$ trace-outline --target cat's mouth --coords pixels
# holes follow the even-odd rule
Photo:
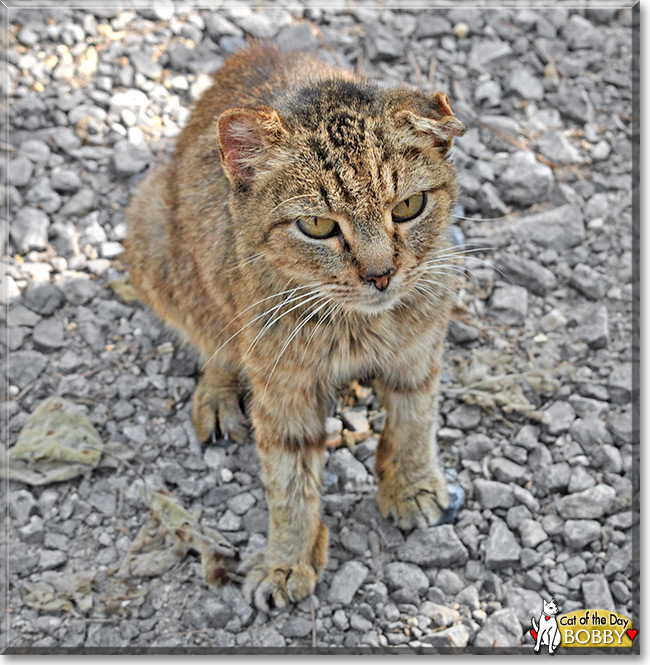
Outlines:
[[[349,303],[356,311],[367,315],[374,316],[390,311],[401,301],[399,289],[391,285],[382,292],[372,287],[365,288],[355,299],[349,301]]]

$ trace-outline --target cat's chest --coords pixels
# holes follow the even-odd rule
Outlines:
[[[332,327],[332,334],[323,346],[329,351],[321,357],[320,370],[330,374],[335,381],[345,381],[362,376],[375,374],[398,363],[409,349],[415,350],[422,346],[422,351],[431,346],[430,329],[425,318],[399,316],[399,313],[391,313],[387,316],[342,321]]]

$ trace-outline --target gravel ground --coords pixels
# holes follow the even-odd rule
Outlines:
[[[9,159],[0,192],[11,221],[4,262],[9,388],[6,397],[9,447],[42,400],[59,395],[77,404],[102,438],[133,451],[130,461],[43,486],[9,483],[9,644],[11,648],[96,647],[357,647],[468,648],[532,645],[527,629],[551,594],[562,612],[585,607],[610,609],[638,618],[638,574],[633,554],[635,472],[632,413],[632,12],[628,9],[471,9],[433,10],[223,9],[175,9],[169,0],[153,9],[10,9],[7,66],[0,84],[10,103]],[[267,512],[254,443],[201,447],[189,418],[198,362],[147,309],[130,299],[120,258],[126,230],[124,207],[147,166],[166,154],[213,71],[250,36],[273,39],[286,49],[306,46],[391,85],[398,82],[444,90],[469,130],[452,149],[462,188],[453,240],[471,249],[449,336],[440,407],[440,448],[449,476],[464,488],[466,497],[455,524],[404,534],[380,516],[375,502],[374,451],[383,422],[377,399],[367,386],[351,386],[331,410],[330,433],[351,445],[330,448],[324,482],[324,517],[331,534],[329,562],[313,597],[284,612],[264,614],[245,604],[237,583],[216,589],[205,582],[199,557],[191,553],[157,577],[132,577],[126,590],[110,592],[111,580],[148,515],[139,487],[167,488],[189,511],[201,507],[204,523],[220,530],[245,555],[265,545]],[[34,585],[89,569],[95,577],[86,602],[48,611],[25,602]]]

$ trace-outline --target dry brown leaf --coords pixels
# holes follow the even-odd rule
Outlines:
[[[80,612],[88,613],[92,607],[92,594],[91,585],[96,573],[92,571],[84,571],[82,572],[62,575],[58,577],[34,583],[25,583],[25,593],[22,599],[26,605],[44,611],[72,610],[74,602]]]
[[[225,559],[235,559],[238,551],[217,531],[199,524],[200,513],[192,515],[179,504],[178,499],[162,490],[154,492],[143,488],[141,495],[144,502],[149,506],[151,513],[141,528],[118,571],[119,577],[151,577],[158,576],[182,560],[190,550],[200,554],[206,580],[210,584],[223,584],[229,577]]]
[[[528,399],[523,388],[527,385],[533,392],[539,393],[555,391],[559,385],[556,376],[570,371],[570,364],[562,363],[555,368],[539,367],[530,367],[522,371],[518,371],[517,363],[519,359],[510,353],[494,349],[482,349],[476,351],[468,358],[457,359],[458,365],[458,379],[463,388],[447,390],[448,394],[456,396],[467,404],[480,406],[491,415],[508,422],[500,413],[516,413],[544,423],[548,420],[547,414],[538,410]]]

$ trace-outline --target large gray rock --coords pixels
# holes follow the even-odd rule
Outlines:
[[[560,207],[520,219],[513,228],[514,235],[521,241],[531,240],[538,245],[558,250],[568,249],[582,243],[586,237],[583,214],[579,206],[567,204]]]
[[[469,555],[467,550],[456,534],[451,525],[443,525],[438,527],[430,527],[426,529],[418,529],[412,532],[404,543],[397,550],[399,560],[415,563],[422,566],[433,566],[444,567],[462,565],[467,561]]]
[[[566,544],[574,549],[582,550],[587,545],[600,537],[601,531],[601,526],[599,522],[595,520],[566,520],[564,527],[564,539]]]
[[[24,156],[34,163],[39,164],[46,164],[50,158],[51,152],[49,146],[44,141],[37,139],[30,139],[21,143],[18,152],[19,155]]]
[[[24,254],[33,249],[40,250],[47,248],[48,236],[48,230],[50,222],[49,217],[43,210],[31,207],[25,207],[19,210],[10,227],[10,237],[16,248],[19,253]]]
[[[616,490],[612,487],[604,484],[600,484],[583,491],[563,497],[557,502],[557,509],[560,515],[566,519],[599,519],[609,514],[614,506],[616,499]]]
[[[513,482],[523,484],[530,480],[531,475],[527,468],[506,458],[499,457],[491,460],[488,465],[491,472],[498,481],[506,483]]]
[[[29,189],[25,197],[26,202],[33,205],[50,214],[55,212],[62,206],[62,198],[51,186],[49,179],[46,176],[38,179],[34,186]]]
[[[489,69],[491,64],[495,61],[504,58],[509,55],[512,51],[509,45],[505,42],[496,39],[492,40],[476,40],[473,44],[469,56],[468,62],[470,69],[477,71],[483,71]]]
[[[64,330],[61,321],[55,318],[47,318],[40,321],[33,330],[33,340],[36,347],[41,351],[50,352],[63,346],[64,340]]]
[[[508,508],[514,505],[515,501],[512,488],[505,484],[500,482],[482,479],[474,480],[474,486],[475,494],[483,509]]]
[[[608,284],[605,276],[599,272],[587,265],[580,263],[575,266],[569,283],[584,295],[593,300],[601,300],[605,295]]]
[[[418,20],[418,25],[415,34],[417,38],[421,38],[438,37],[451,34],[452,24],[443,16],[432,16],[423,14]]]
[[[523,637],[522,627],[515,609],[509,607],[508,609],[498,610],[489,616],[484,626],[477,635],[474,641],[474,646],[485,647],[513,647],[521,644]]]
[[[357,485],[362,484],[368,480],[368,471],[364,464],[354,457],[348,448],[338,448],[330,457],[328,464],[328,468],[339,476],[343,483],[351,483]]]
[[[127,140],[122,140],[115,145],[113,157],[113,161],[116,172],[121,177],[129,177],[143,170],[148,165],[151,160],[151,154],[147,148],[132,143]]]
[[[8,162],[7,167],[7,175],[6,175],[8,184],[17,187],[22,187],[28,184],[31,178],[33,171],[33,163],[26,157],[20,156]]]
[[[633,367],[631,363],[625,363],[615,367],[608,377],[608,385],[610,400],[616,404],[625,404],[630,402],[633,385]]]
[[[51,182],[52,186],[56,191],[68,193],[72,193],[77,191],[82,187],[82,182],[78,174],[71,169],[62,168],[54,171],[51,176]]]
[[[601,46],[604,36],[589,20],[578,14],[573,14],[562,30],[562,34],[570,49],[580,49],[597,48]]]
[[[468,645],[470,635],[469,631],[464,624],[460,623],[453,626],[421,636],[421,641],[436,647],[443,647],[462,648]]]
[[[276,41],[280,50],[285,52],[296,50],[311,50],[316,49],[319,45],[319,40],[317,35],[313,28],[311,23],[304,21],[302,22],[290,25],[283,28],[276,37]]]
[[[462,404],[446,415],[446,423],[448,427],[464,430],[472,430],[476,428],[480,422],[481,410],[479,406]]]
[[[606,305],[602,305],[597,307],[584,317],[579,326],[575,329],[574,336],[578,339],[585,342],[589,347],[596,349],[607,347],[609,340],[608,311]]]
[[[607,578],[610,578],[618,573],[624,573],[630,570],[633,554],[632,547],[632,543],[628,543],[615,551],[612,546],[610,549],[604,571]]]
[[[240,37],[243,35],[243,31],[237,26],[226,18],[222,16],[220,12],[214,11],[216,12],[208,12],[204,17],[206,30],[209,36],[213,41],[218,42],[220,38],[225,36]]]
[[[37,502],[29,491],[25,489],[10,492],[8,496],[8,505],[9,515],[16,524],[23,525],[27,523],[31,517],[37,513],[39,509]]]
[[[560,401],[556,401],[543,411],[549,419],[546,427],[550,435],[558,435],[567,431],[576,418],[575,410],[569,402]]]
[[[280,633],[285,637],[292,638],[302,638],[312,633],[312,622],[305,618],[297,616],[295,617],[290,617],[280,629]]]
[[[539,295],[546,295],[547,292],[555,288],[557,281],[553,272],[538,263],[515,254],[503,252],[497,256],[496,265],[513,283],[522,286]]]
[[[491,568],[496,569],[507,567],[518,563],[521,547],[515,537],[504,522],[500,520],[495,520],[491,526],[486,545],[485,560],[486,565]]]
[[[422,593],[427,590],[430,584],[427,576],[419,567],[414,564],[399,562],[393,562],[386,565],[384,572],[387,584],[389,588],[394,589],[404,588],[415,591],[418,593]]]
[[[525,629],[530,628],[531,617],[538,617],[543,608],[543,601],[542,596],[534,590],[508,585],[505,594],[505,606],[514,610],[520,622]]]
[[[110,624],[98,623],[93,624],[91,623],[88,628],[87,638],[84,646],[94,647],[113,648],[121,646],[124,640],[121,636],[118,628]]]
[[[88,187],[82,187],[79,191],[72,196],[64,205],[60,211],[61,216],[65,218],[74,217],[84,217],[96,207],[97,197],[96,193]]]
[[[358,561],[348,561],[341,566],[334,576],[332,580],[328,594],[328,602],[333,603],[339,603],[346,606],[350,604],[354,596],[365,580],[369,572],[368,568]]]
[[[544,88],[543,81],[533,75],[526,69],[520,66],[512,72],[509,83],[510,89],[514,91],[524,99],[531,100],[539,100],[543,99],[544,93]]]
[[[238,21],[240,27],[247,33],[253,36],[262,39],[272,39],[278,32],[283,27],[287,25],[291,22],[291,17],[289,13],[283,9],[277,9],[269,7],[260,12],[251,14],[243,18]]]
[[[555,163],[566,164],[577,164],[581,163],[585,160],[578,150],[561,131],[555,130],[546,133],[540,137],[536,143],[537,150],[544,156]]]
[[[55,285],[48,283],[40,285],[31,282],[23,293],[23,300],[25,305],[33,311],[45,316],[52,314],[63,302],[64,298],[62,292]]]
[[[130,55],[131,62],[136,71],[142,74],[148,78],[156,81],[160,79],[163,73],[163,69],[159,62],[152,57],[151,53],[145,50],[137,50]]]
[[[507,168],[501,175],[498,182],[504,201],[522,206],[527,206],[547,200],[553,186],[554,180],[552,169],[538,161],[531,151],[520,151],[514,153],[509,160]]]
[[[498,284],[493,292],[490,301],[490,308],[493,317],[505,325],[520,326],[525,323],[526,316],[528,309],[528,291],[523,287],[514,285],[502,284]]]
[[[405,48],[404,40],[393,33],[392,31],[380,24],[376,24],[369,32],[367,39],[367,44],[368,56],[372,60],[390,61],[400,57],[404,54]]]
[[[545,531],[540,523],[531,519],[525,519],[520,523],[518,528],[522,545],[529,548],[534,548],[548,539],[548,535]]]
[[[616,611],[616,607],[611,594],[607,580],[604,575],[594,575],[591,579],[582,581],[582,587],[584,607]]]
[[[48,363],[47,356],[35,351],[18,351],[10,354],[8,361],[8,377],[10,384],[16,385],[21,390],[27,386],[39,376]]]
[[[122,110],[127,109],[135,112],[140,111],[147,107],[149,103],[149,99],[145,93],[136,89],[128,89],[115,93],[110,100],[110,111],[119,116]]]

